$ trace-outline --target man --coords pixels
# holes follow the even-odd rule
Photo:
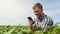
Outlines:
[[[43,8],[41,4],[40,3],[36,3],[33,7],[34,14],[35,14],[37,18],[33,21],[34,20],[29,20],[30,28],[31,29],[33,29],[39,27],[46,28],[53,25],[53,22],[51,18],[43,13]]]

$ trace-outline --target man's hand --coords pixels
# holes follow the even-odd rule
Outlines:
[[[29,20],[29,24],[32,25],[33,23],[33,21],[31,20]]]
[[[29,22],[30,26],[30,29],[33,29],[33,24],[34,22],[32,18],[30,17],[28,17]]]
[[[32,27],[33,21],[31,20],[29,20],[30,28],[31,30],[33,26]]]

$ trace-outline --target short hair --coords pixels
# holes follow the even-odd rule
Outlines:
[[[40,3],[36,3],[33,7],[34,10],[36,7],[42,8],[42,5]]]

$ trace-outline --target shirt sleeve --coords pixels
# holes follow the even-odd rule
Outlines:
[[[48,24],[46,25],[51,26],[53,25],[53,21],[52,18],[49,17],[48,20]]]
[[[48,17],[46,20],[46,24],[44,28],[45,29],[49,28],[48,27],[53,25],[53,21],[52,18]]]

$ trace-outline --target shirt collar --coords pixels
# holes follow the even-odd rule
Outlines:
[[[42,17],[39,19],[44,19],[45,16],[47,16],[43,13]],[[37,20],[39,20],[38,17]]]

